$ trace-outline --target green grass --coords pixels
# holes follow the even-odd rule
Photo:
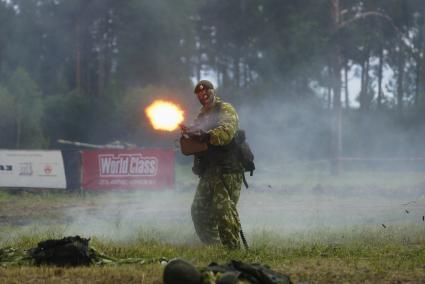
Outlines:
[[[92,245],[105,254],[118,258],[143,257],[149,264],[105,267],[95,267],[71,269],[53,268],[11,267],[0,270],[0,283],[27,281],[32,278],[41,281],[65,283],[75,276],[75,281],[111,283],[115,281],[125,281],[129,283],[160,283],[163,268],[157,260],[161,257],[169,259],[177,257],[186,259],[198,266],[204,266],[213,261],[221,263],[234,259],[250,262],[258,262],[269,265],[275,270],[289,275],[294,282],[303,281],[314,283],[358,283],[362,282],[377,283],[395,283],[399,281],[408,281],[413,284],[425,281],[425,230],[419,227],[413,228],[400,227],[386,232],[384,234],[372,229],[366,229],[354,233],[350,231],[320,232],[284,237],[267,231],[261,232],[251,237],[252,246],[250,250],[230,251],[218,246],[188,245],[174,245],[151,241],[118,242],[111,240],[92,239]],[[23,236],[7,244],[19,248],[29,248],[36,245],[37,241],[61,235],[52,232],[39,235]],[[26,271],[19,275],[18,271]]]
[[[219,246],[203,246],[197,239],[190,221],[189,210],[197,180],[190,172],[190,166],[177,169],[176,181],[179,189],[175,192],[136,192],[90,193],[84,196],[48,190],[25,190],[15,194],[0,189],[0,247],[11,246],[24,249],[33,247],[41,240],[69,235],[70,217],[96,217],[86,225],[78,224],[73,230],[86,229],[98,225],[108,225],[107,230],[85,236],[92,237],[91,245],[107,255],[118,258],[143,258],[147,260],[147,264],[73,268],[41,267],[14,267],[0,268],[0,283],[160,283],[163,267],[157,260],[162,257],[169,259],[180,257],[188,260],[198,266],[204,266],[213,261],[223,263],[233,259],[266,264],[275,270],[289,275],[294,282],[304,281],[310,283],[425,283],[425,223],[421,220],[425,212],[424,185],[424,173],[346,172],[335,178],[324,171],[307,169],[301,173],[289,170],[279,175],[259,171],[254,178],[248,178],[252,188],[243,191],[239,205],[242,220],[251,249],[247,251],[229,251]],[[317,192],[318,184],[323,190]],[[410,200],[416,202],[405,205]]]

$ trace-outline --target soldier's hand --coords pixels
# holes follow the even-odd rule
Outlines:
[[[187,138],[192,138],[194,134],[194,132],[193,127],[187,126],[183,124],[178,125],[180,126],[181,131],[181,135]]]
[[[182,133],[186,133],[188,131],[188,127],[187,126],[183,124],[179,124],[180,130],[181,128]]]
[[[210,134],[206,132],[201,129],[202,130],[197,131],[196,135],[194,135],[194,139],[195,139],[200,142],[202,143],[206,143],[209,142],[210,138]]]

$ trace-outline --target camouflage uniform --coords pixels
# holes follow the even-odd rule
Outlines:
[[[242,181],[242,168],[235,155],[232,154],[232,150],[225,151],[226,146],[230,145],[238,128],[239,121],[238,116],[234,108],[228,103],[222,102],[220,98],[215,97],[212,105],[208,107],[203,107],[200,112],[195,121],[195,125],[205,131],[210,135],[209,144],[209,149],[206,153],[195,156],[194,167],[194,172],[200,176],[200,180],[197,189],[192,205],[191,210],[192,217],[197,234],[202,242],[209,244],[216,244],[220,243],[229,248],[240,248],[239,232],[241,227],[236,206],[239,199]]]

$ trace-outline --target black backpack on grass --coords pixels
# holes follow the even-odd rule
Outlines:
[[[82,238],[79,236],[74,236],[72,237],[67,237],[60,239],[52,239],[43,241],[38,243],[37,247],[30,250],[29,253],[34,260],[35,264],[40,265],[72,266],[89,266],[92,262],[89,251],[89,243],[90,239]]]
[[[240,279],[243,283],[260,284],[292,284],[289,276],[272,270],[269,266],[254,263],[252,264],[234,260],[224,264],[211,263],[206,267],[196,268],[193,264],[182,259],[172,259],[166,266],[163,273],[164,284],[197,284],[206,283],[208,279],[202,278],[207,276],[206,272],[210,272],[219,277],[218,278],[215,283],[220,284],[233,284],[240,283]]]
[[[217,283],[222,284],[234,284],[238,283],[238,280],[246,280],[250,283],[255,284],[293,284],[289,276],[280,273],[272,270],[270,267],[256,263],[251,264],[249,263],[245,263],[241,261],[231,260],[230,262],[222,265],[215,263],[211,263],[205,270],[211,271],[215,274],[217,273],[221,273],[221,276]]]

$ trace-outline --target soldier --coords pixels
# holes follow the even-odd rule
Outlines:
[[[194,122],[193,129],[197,129],[195,139],[208,144],[208,150],[201,153],[195,154],[193,170],[200,178],[196,193],[192,204],[191,211],[192,218],[196,232],[202,242],[209,244],[221,244],[232,249],[240,248],[239,234],[241,227],[236,206],[239,199],[241,187],[243,180],[243,168],[236,155],[234,138],[239,126],[239,121],[237,113],[231,104],[224,102],[216,96],[213,84],[206,80],[201,80],[195,87],[194,92],[202,106],[201,110]]]

